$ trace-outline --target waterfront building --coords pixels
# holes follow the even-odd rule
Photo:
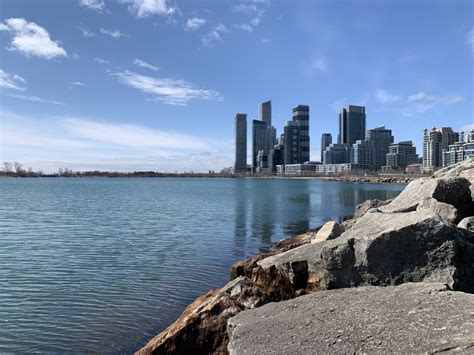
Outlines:
[[[300,127],[298,122],[292,121],[287,121],[287,122],[284,128],[284,165],[291,164],[297,164],[300,162],[298,158],[299,158],[299,143]]]
[[[270,150],[277,144],[276,133],[276,128],[275,128],[272,126],[268,126],[268,124],[267,123],[266,134],[266,142],[265,153],[269,153]]]
[[[366,118],[365,107],[359,106],[350,105],[342,109],[339,115],[339,133],[338,144],[347,144],[350,146],[356,142],[357,140],[361,140],[365,139],[366,125]]]
[[[374,170],[375,166],[375,145],[374,141],[370,140],[357,140],[352,146],[350,152],[350,160],[351,164],[357,166],[357,169],[368,170]]]
[[[316,173],[318,174],[322,174],[326,175],[331,174],[346,174],[350,173],[352,169],[352,165],[349,163],[344,163],[342,164],[320,164],[316,166]]]
[[[464,132],[461,132],[459,136],[459,141],[451,145],[449,145],[448,149],[443,151],[443,167],[446,167],[462,161],[470,157],[474,157],[474,129],[468,135],[464,136]]]
[[[416,152],[416,148],[411,141],[404,141],[397,143],[391,144],[389,148],[389,153],[386,154],[386,165],[381,169],[386,170],[404,170],[409,165],[418,163],[418,155]]]
[[[330,144],[323,153],[323,164],[342,164],[350,162],[350,151],[348,145],[344,144]]]
[[[262,150],[260,150],[257,155],[257,162],[256,173],[266,173],[271,172],[271,168],[269,172],[268,170],[269,166],[268,165],[268,156],[270,155]]]
[[[235,117],[235,156],[234,173],[247,173],[247,115],[239,113]]]
[[[374,161],[375,169],[379,169],[386,164],[386,155],[389,151],[389,148],[392,143],[394,143],[394,138],[390,129],[386,129],[384,125],[370,130],[368,130],[366,135],[366,139],[374,142],[374,146],[375,154]]]
[[[292,120],[298,123],[299,127],[298,150],[298,157],[297,162],[302,163],[306,162],[310,160],[310,148],[309,125],[309,105],[296,105],[292,110]]]
[[[332,135],[329,133],[323,133],[321,139],[321,156],[320,160],[323,164],[324,152],[329,145],[332,144]]]
[[[257,156],[259,151],[266,151],[267,125],[265,122],[258,120],[252,120],[252,165],[254,173],[257,167]]]
[[[453,144],[459,140],[459,133],[453,131],[451,127],[445,127],[437,128],[433,127],[431,131],[427,129],[424,130],[423,141],[423,167],[425,171],[432,171],[439,167],[443,166],[443,151],[449,149],[449,146]]]
[[[268,167],[272,169],[272,171],[275,171],[277,165],[281,165],[284,164],[284,146],[281,144],[276,144],[273,149],[271,149],[268,155]]]
[[[316,172],[316,165],[320,165],[313,162],[305,162],[307,163],[299,164],[291,164],[285,165],[284,170],[285,168],[285,175],[296,175],[300,176],[307,175],[314,175]]]

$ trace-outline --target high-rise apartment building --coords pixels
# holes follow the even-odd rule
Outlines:
[[[329,145],[332,144],[332,135],[329,133],[323,133],[321,139],[321,160],[320,158],[321,163],[322,163],[324,159],[324,152]]]
[[[366,136],[366,140],[374,141],[374,146],[375,154],[374,161],[375,169],[379,169],[386,164],[386,155],[389,151],[389,148],[392,143],[394,143],[394,138],[390,129],[386,129],[384,125],[373,129],[368,129]]]
[[[260,103],[259,108],[259,120],[260,120],[266,123],[268,127],[272,127],[272,116],[271,101],[267,101],[267,102]]]
[[[386,166],[384,166],[384,169],[391,170],[403,170],[409,165],[418,163],[418,155],[416,152],[416,147],[412,145],[412,141],[404,141],[397,143],[391,144],[389,148],[389,153],[386,154]]]
[[[259,151],[266,152],[267,144],[266,146],[267,136],[267,125],[265,122],[258,120],[252,120],[252,166],[255,173],[258,164],[257,163],[257,158]]]
[[[288,121],[284,128],[284,162],[285,165],[290,164],[295,164],[299,163],[299,147],[300,127],[297,121]]]
[[[370,140],[358,140],[352,145],[350,153],[351,160],[351,164],[356,165],[358,169],[369,170],[374,170],[375,166],[375,145],[374,141]]]
[[[309,105],[296,105],[292,110],[292,120],[298,123],[299,127],[299,142],[298,163],[302,163],[310,161],[310,148],[309,125]]]
[[[347,107],[342,109],[339,115],[339,131],[338,144],[347,144],[350,146],[358,140],[365,140],[366,122],[366,118],[365,107],[359,106],[350,105]]]
[[[448,149],[443,150],[443,167],[446,167],[462,161],[470,157],[474,157],[474,130],[470,130],[472,131],[466,135],[462,132],[460,132],[458,141],[451,145],[449,145]]]
[[[238,113],[235,117],[235,156],[234,173],[247,173],[247,115]]]
[[[448,150],[450,145],[452,145],[459,140],[459,133],[453,131],[451,127],[434,128],[430,131],[427,129],[424,130],[423,143],[423,169],[426,171],[430,171],[442,166],[443,166],[443,150]]]

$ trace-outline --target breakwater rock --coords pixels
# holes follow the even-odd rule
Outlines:
[[[330,222],[318,229],[279,243],[271,251],[237,263],[231,269],[233,280],[221,289],[211,291],[191,304],[176,322],[154,338],[140,350],[139,354],[184,353],[202,354],[247,353],[302,353],[322,351],[348,352],[361,351],[439,351],[473,349],[474,299],[474,205],[472,188],[474,184],[474,157],[467,161],[439,172],[430,178],[421,178],[411,182],[400,195],[390,201],[367,201],[357,207],[353,218],[340,224]],[[282,302],[263,305],[277,300]]]

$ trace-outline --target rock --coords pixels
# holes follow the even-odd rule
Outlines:
[[[364,215],[366,213],[376,208],[389,204],[393,199],[388,200],[384,201],[376,199],[371,199],[373,200],[367,200],[362,203],[357,205],[355,208],[354,216],[350,219],[347,220],[342,223],[343,227],[345,230],[349,229],[353,226],[357,219]]]
[[[470,209],[472,201],[469,181],[461,177],[449,177],[445,178],[422,178],[412,181],[393,201],[386,205],[379,208],[382,212],[408,212],[416,210],[417,206],[424,198],[431,197],[435,199],[439,202],[443,202],[451,205],[457,208],[461,215]]]
[[[445,222],[450,223],[458,223],[458,212],[456,208],[449,204],[441,202],[439,202],[435,199],[431,197],[427,197],[421,201],[416,210],[424,209],[428,209],[434,212],[440,216]]]
[[[137,354],[164,354],[171,353],[194,354],[225,354],[228,341],[226,330],[227,320],[242,310],[250,309],[263,305],[269,301],[269,295],[251,283],[249,279],[244,277],[240,277],[228,283],[223,289],[213,290],[197,299],[190,305],[186,309],[175,323],[149,341]]]
[[[342,226],[338,223],[334,221],[330,221],[325,223],[322,227],[311,240],[311,243],[318,243],[322,241],[334,239],[338,237],[342,234],[343,230]]]
[[[273,300],[288,299],[306,293],[322,290],[367,285],[395,285],[410,282],[442,282],[457,290],[474,293],[474,244],[461,233],[455,225],[446,222],[436,213],[427,208],[405,213],[368,213],[358,219],[353,227],[334,240],[304,245],[283,253],[266,258],[257,262],[258,267],[253,270],[252,279],[255,284],[271,294]]]
[[[460,221],[458,225],[457,224],[458,228],[460,228],[468,230],[472,232],[474,232],[474,216],[470,216],[472,217],[467,217]]]
[[[453,351],[472,353],[474,346],[474,295],[460,292],[449,291],[443,284],[408,283],[400,286],[384,287],[363,287],[319,292],[283,302],[271,303],[257,309],[242,312],[229,320],[227,330],[230,341],[227,348],[230,354],[311,354],[316,353],[339,354],[372,353],[432,353]]]
[[[251,277],[253,269],[257,266],[257,262],[267,257],[275,254],[275,251],[270,253],[262,253],[247,259],[237,261],[231,266],[230,273],[231,280],[232,280],[240,276]]]
[[[464,177],[471,175],[474,177],[474,157],[471,157],[461,162],[442,169],[435,172],[434,175],[436,178],[445,177],[465,176]]]

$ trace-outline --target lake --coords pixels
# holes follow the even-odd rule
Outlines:
[[[116,178],[46,178],[34,179],[2,178],[0,182],[0,352],[116,352],[129,353],[136,350],[177,318],[184,308],[198,296],[229,281],[229,267],[235,261],[268,249],[272,242],[304,232],[327,221],[352,214],[355,205],[368,199],[387,199],[395,197],[405,186],[400,184],[360,184],[304,179]]]

